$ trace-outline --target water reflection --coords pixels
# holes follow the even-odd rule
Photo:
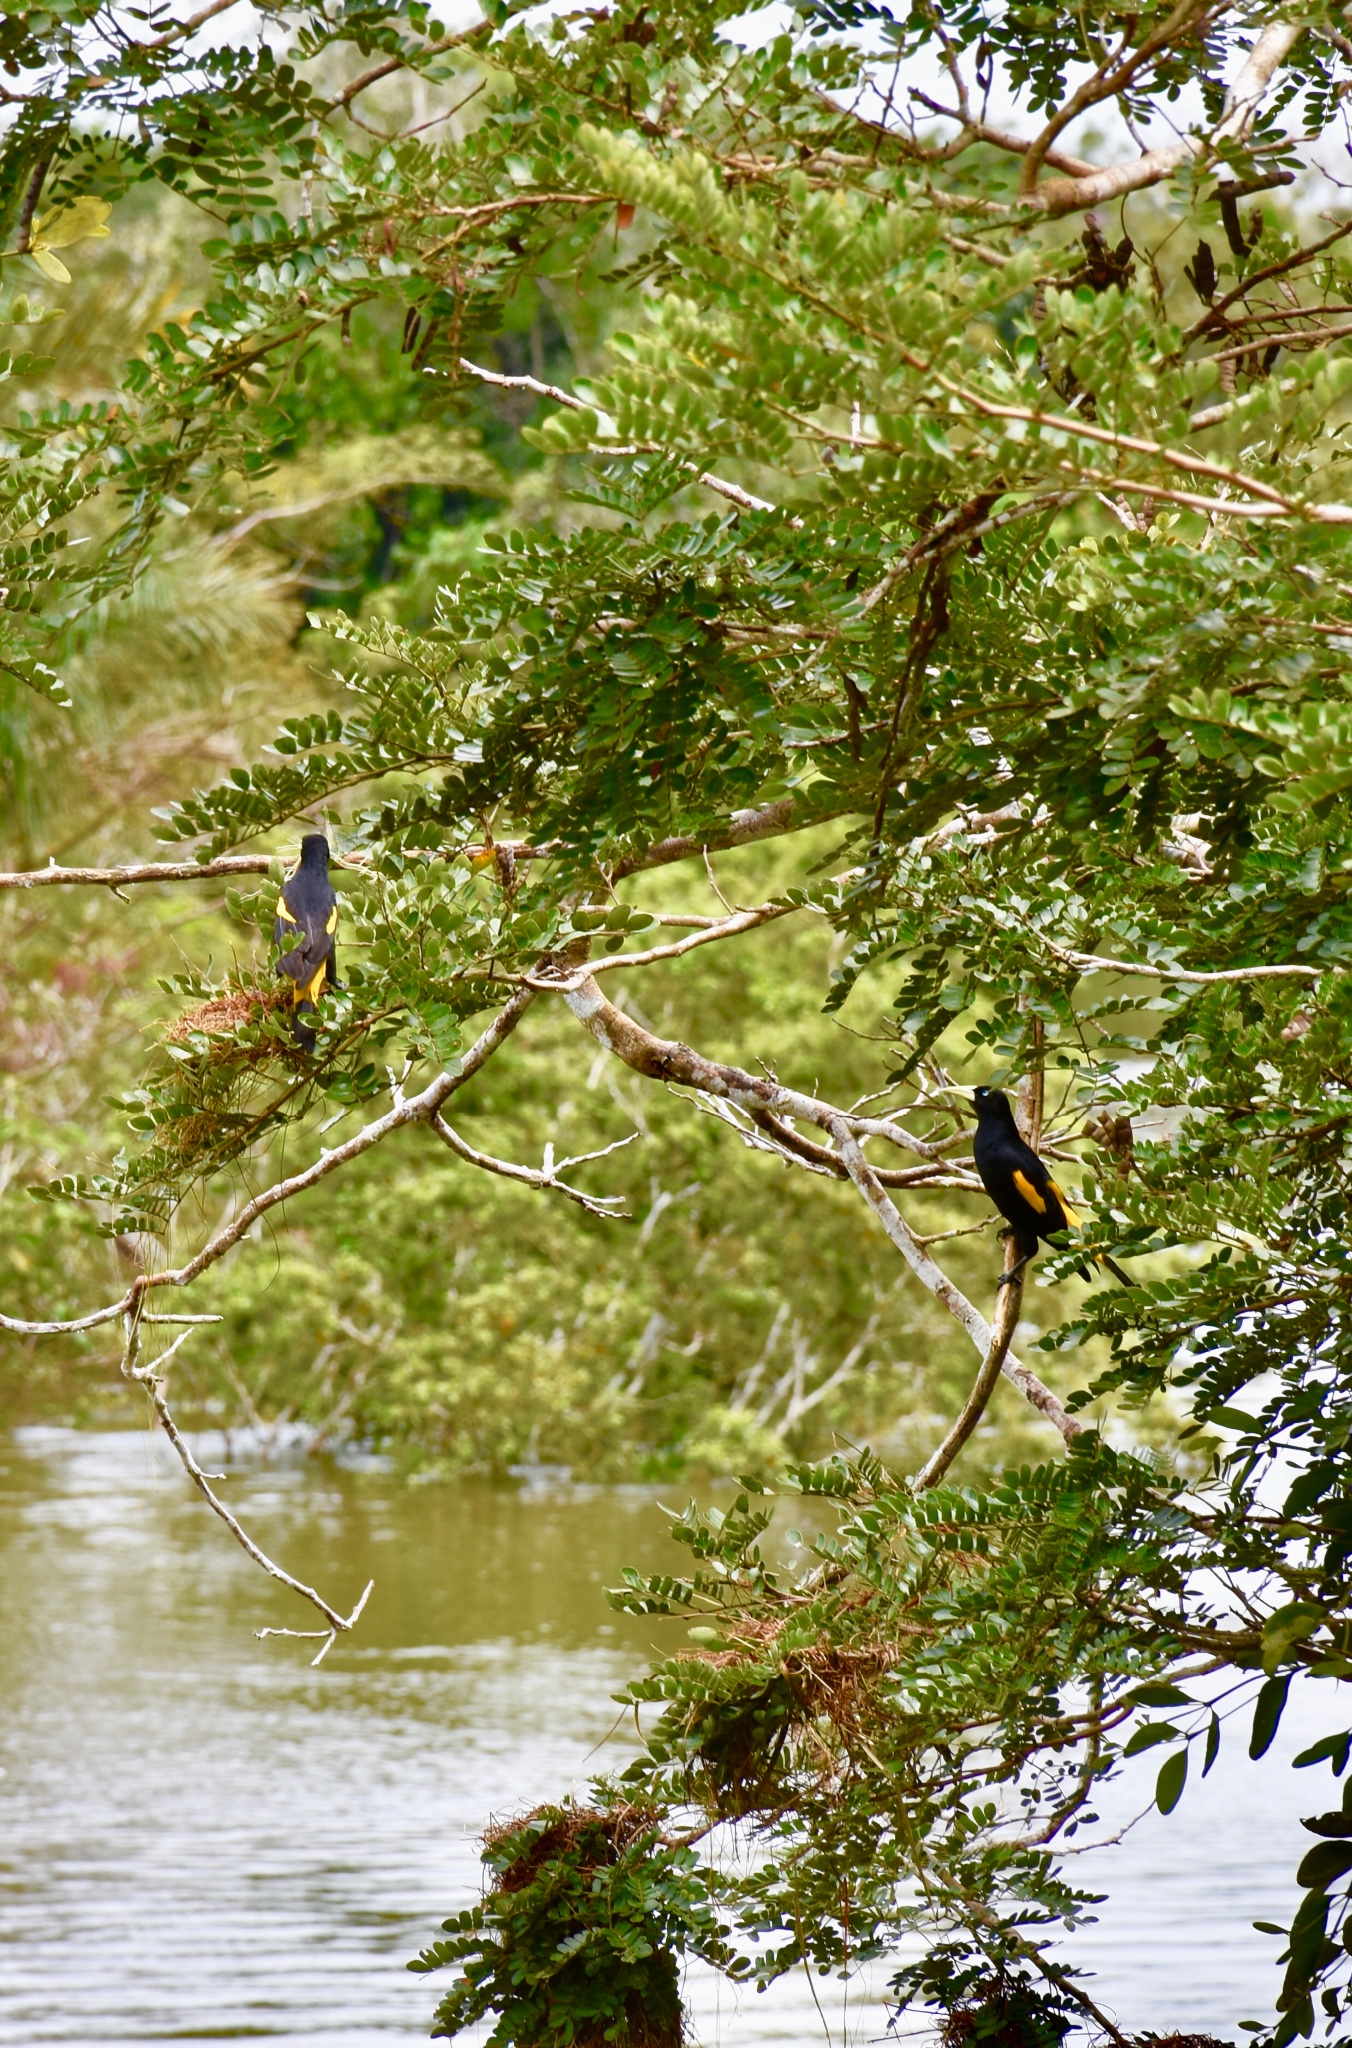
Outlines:
[[[598,1592],[628,1564],[669,1569],[675,1560],[651,1492],[635,1489],[407,1488],[379,1470],[285,1467],[240,1472],[227,1490],[266,1547],[342,1606],[377,1579],[359,1639],[311,1671],[303,1644],[253,1640],[256,1626],[306,1626],[292,1597],[270,1586],[212,1523],[162,1446],[150,1437],[27,1430],[2,1448],[0,1558],[6,1644],[0,1693],[0,2043],[87,2043],[265,2038],[355,2048],[424,2035],[439,1981],[411,1978],[402,1967],[445,1915],[477,1892],[476,1839],[486,1820],[582,1783],[617,1712],[608,1695],[646,1654],[655,1626],[608,1613]],[[1273,1944],[1246,1930],[1252,1917],[1285,1917],[1299,1812],[1327,1802],[1308,1774],[1241,1763],[1238,1739],[1208,1782],[1169,1820],[1142,1823],[1112,1865],[1113,1900],[1092,1940],[1101,1997],[1135,2027],[1187,2026],[1225,2032],[1271,1998]],[[800,1976],[760,1999],[703,1981],[692,1988],[702,2042],[823,2042],[823,2022]],[[886,2016],[856,1989],[843,2012],[838,1987],[821,1987],[832,2041],[876,2039]],[[1303,1739],[1321,1701],[1297,1709],[1287,1749]]]

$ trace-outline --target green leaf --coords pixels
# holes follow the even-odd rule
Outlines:
[[[1323,1842],[1308,1851],[1298,1866],[1296,1877],[1298,1884],[1308,1889],[1325,1890],[1352,1869],[1352,1842]]]
[[[1268,1679],[1261,1688],[1256,1702],[1249,1746],[1249,1756],[1256,1761],[1265,1754],[1275,1737],[1284,1709],[1293,1673],[1288,1672]]]
[[[1143,1752],[1165,1741],[1179,1738],[1180,1731],[1170,1724],[1158,1723],[1148,1723],[1135,1730],[1124,1746],[1122,1754],[1128,1758]]]
[[[42,216],[34,223],[32,247],[45,249],[64,248],[86,238],[104,238],[110,233],[106,223],[112,211],[111,202],[91,195],[86,195],[64,204],[55,211]]]
[[[1324,1814],[1303,1819],[1301,1825],[1308,1831],[1321,1836],[1333,1838],[1352,1838],[1352,1812],[1334,1810]]]
[[[1346,1768],[1352,1749],[1352,1730],[1322,1738],[1298,1754],[1293,1760],[1293,1768],[1308,1768],[1322,1761],[1330,1761],[1335,1775],[1340,1777]]]
[[[1167,1815],[1173,1811],[1182,1796],[1188,1772],[1188,1749],[1184,1747],[1168,1757],[1158,1772],[1156,1791],[1156,1803],[1160,1812]]]
[[[1221,1728],[1219,1716],[1213,1711],[1210,1717],[1206,1738],[1202,1776],[1207,1777],[1220,1752]]]
[[[1263,1668],[1271,1674],[1296,1643],[1306,1640],[1326,1619],[1324,1610],[1310,1603],[1290,1603],[1273,1613],[1263,1625]]]
[[[1216,1425],[1229,1430],[1250,1433],[1259,1426],[1256,1418],[1228,1405],[1221,1405],[1207,1410],[1201,1418],[1208,1426]]]

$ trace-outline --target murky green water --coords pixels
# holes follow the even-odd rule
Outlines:
[[[408,1488],[380,1471],[243,1467],[227,1490],[265,1546],[343,1605],[377,1579],[358,1637],[312,1672],[303,1644],[253,1639],[259,1625],[309,1626],[294,1599],[265,1582],[190,1492],[166,1448],[148,1436],[26,1431],[0,1447],[0,2043],[110,2043],[268,2038],[326,2048],[363,2048],[424,2035],[439,1985],[403,1969],[445,1915],[477,1893],[476,1838],[487,1820],[582,1783],[617,1712],[608,1694],[642,1659],[654,1628],[613,1616],[599,1595],[627,1563],[668,1566],[676,1557],[647,1490]],[[1283,1918],[1313,1776],[1224,1757],[1210,1779],[1167,1821],[1148,1816],[1116,1855],[1079,1873],[1113,1895],[1091,1942],[1099,1990],[1128,2025],[1229,2031],[1271,1997],[1273,1943],[1247,1930],[1253,1917]],[[690,1987],[701,2043],[824,2042],[823,2024],[800,1976],[760,2000],[702,1980]],[[876,2039],[886,2015],[855,1993],[848,2011],[822,1988],[833,2042]],[[1325,1726],[1323,1695],[1288,1714],[1287,1749]]]

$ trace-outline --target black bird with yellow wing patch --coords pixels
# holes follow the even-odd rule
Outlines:
[[[293,1031],[298,1044],[307,1052],[313,1052],[316,1042],[314,1030],[305,1022],[325,988],[337,986],[336,961],[337,899],[329,878],[330,849],[327,839],[319,833],[303,837],[299,865],[284,883],[277,903],[273,944],[284,949],[277,970],[292,981]]]
[[[1079,1228],[1081,1221],[1043,1162],[1019,1134],[1009,1098],[999,1089],[978,1087],[973,1097],[978,1123],[972,1150],[978,1173],[988,1195],[1010,1225],[1020,1256],[1020,1268],[1037,1253],[1039,1240],[1047,1240],[1060,1231]],[[1125,1272],[1104,1254],[1094,1256],[1125,1285],[1132,1284]]]

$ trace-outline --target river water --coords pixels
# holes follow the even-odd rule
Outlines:
[[[241,1465],[227,1491],[260,1542],[342,1606],[373,1576],[377,1587],[357,1635],[312,1671],[305,1644],[252,1635],[262,1624],[308,1627],[297,1600],[264,1580],[190,1491],[166,1444],[146,1434],[25,1430],[0,1446],[0,2044],[274,2040],[325,2048],[368,2048],[425,2035],[442,1980],[409,1976],[403,1965],[479,1889],[476,1839],[487,1820],[582,1785],[618,1712],[608,1695],[643,1661],[655,1625],[613,1615],[600,1596],[625,1565],[680,1569],[649,1489],[410,1487],[377,1468]],[[1289,1918],[1301,1813],[1329,1804],[1327,1773],[1287,1769],[1292,1751],[1335,1724],[1331,1688],[1311,1685],[1293,1701],[1278,1746],[1260,1766],[1247,1763],[1239,1729],[1212,1774],[1167,1821],[1153,1812],[1077,1876],[1111,1896],[1076,1952],[1098,1971],[1093,1994],[1130,2030],[1194,2029],[1233,2038],[1238,2020],[1270,2011],[1277,1943],[1249,1930],[1253,1918]],[[887,2013],[858,1987],[820,1986],[821,2013],[801,1974],[762,1998],[702,1979],[688,1986],[700,2044],[851,2044],[879,2038]],[[1149,1800],[1150,1757],[1134,1803]]]

